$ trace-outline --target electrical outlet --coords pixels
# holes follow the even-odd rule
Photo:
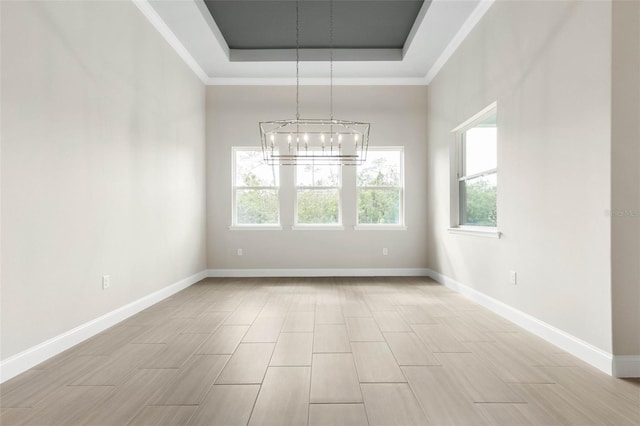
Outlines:
[[[517,285],[517,273],[514,271],[510,271],[509,276],[509,280],[510,284],[515,285]]]
[[[238,248],[237,251],[237,256],[243,256],[243,250],[242,248]]]
[[[110,286],[110,275],[104,275],[102,278],[102,289],[105,290],[109,288]]]
[[[383,248],[382,250],[382,254],[383,256],[387,256],[388,254],[388,248]]]

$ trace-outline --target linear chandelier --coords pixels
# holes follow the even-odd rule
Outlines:
[[[370,124],[361,122],[335,119],[333,113],[333,0],[329,0],[330,20],[329,28],[330,48],[330,105],[329,118],[311,119],[300,118],[299,88],[300,84],[299,75],[299,2],[295,1],[296,7],[296,115],[294,119],[259,122],[261,143],[264,160],[271,165],[312,165],[316,164],[339,165],[358,165],[366,161]]]

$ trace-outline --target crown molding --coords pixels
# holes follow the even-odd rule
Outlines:
[[[150,4],[148,0],[131,0],[133,3],[142,13],[175,51],[184,62],[196,75],[202,82],[206,84],[208,76],[192,56]]]
[[[442,68],[481,19],[493,4],[496,0],[481,0],[476,7],[466,20],[462,26],[429,70],[425,76],[425,80],[427,85],[431,83],[431,82]]]
[[[131,0],[201,81],[207,85],[292,85],[292,78],[258,76],[236,77],[210,76],[199,62],[180,40],[154,7],[149,0]],[[334,85],[428,85],[450,58],[466,37],[489,9],[495,0],[477,0],[478,3],[457,32],[424,76],[408,77],[390,77],[334,78]],[[283,51],[279,53],[280,60],[264,61],[265,52],[237,52],[227,46],[219,30],[207,12],[203,0],[191,0],[192,4],[185,1],[187,16],[202,16],[209,30],[201,30],[212,33],[211,37],[216,40],[221,50],[216,61],[223,60],[228,64],[220,69],[221,74],[235,73],[243,62],[249,66],[259,57],[264,64],[274,64],[285,62],[282,58],[290,56],[290,52]],[[408,59],[404,57],[412,45],[418,29],[424,22],[428,9],[423,7],[410,33],[410,38],[402,51],[397,51],[379,49],[374,52],[358,53],[360,61],[348,61],[346,57],[342,59],[351,69],[351,75],[358,69],[357,63],[373,61],[388,65],[388,70],[384,66],[379,74],[400,73],[406,74],[411,71],[404,64]],[[329,79],[318,78],[301,79],[302,85],[329,85]],[[277,75],[280,65],[268,65],[268,73]],[[320,60],[317,52],[311,52],[312,60]],[[394,63],[401,64],[399,70],[388,64]],[[449,0],[433,0],[433,2],[445,2]]]
[[[404,78],[334,78],[333,83],[334,86],[423,86],[427,84],[425,79],[421,77],[408,77]],[[255,78],[233,77],[217,77],[206,80],[207,86],[222,86],[226,85],[231,86],[295,86],[296,82],[295,78]],[[329,86],[329,78],[300,78],[300,85],[305,86]]]

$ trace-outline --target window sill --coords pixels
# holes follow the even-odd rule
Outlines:
[[[284,229],[279,225],[236,225],[234,226],[229,226],[228,229],[232,231],[278,231]]]
[[[403,225],[356,225],[352,228],[356,231],[404,231],[408,228]]]
[[[484,229],[481,227],[454,227],[452,228],[448,228],[448,232],[452,234],[456,234],[472,236],[497,239],[501,238],[501,232],[494,228],[490,228]]]
[[[318,231],[339,230],[344,230],[344,227],[341,225],[295,225],[290,228],[295,231]]]

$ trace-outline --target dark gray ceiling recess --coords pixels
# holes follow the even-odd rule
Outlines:
[[[333,8],[334,22],[334,49],[402,49],[425,0],[334,0]],[[296,45],[295,10],[295,1],[245,0],[205,0],[206,5],[230,49],[238,50],[247,49],[255,50],[266,49],[294,49]],[[329,47],[329,0],[300,0],[299,4],[300,28],[300,47],[304,49],[325,49]]]

